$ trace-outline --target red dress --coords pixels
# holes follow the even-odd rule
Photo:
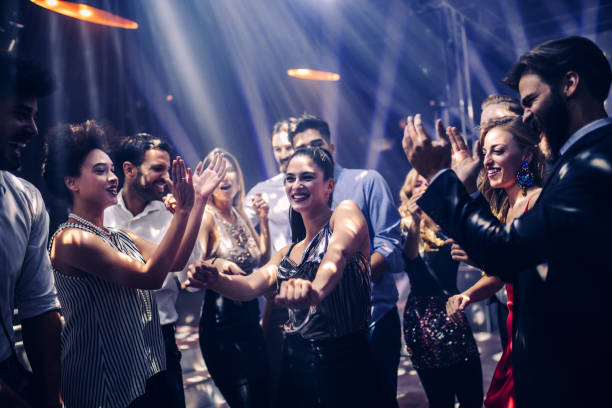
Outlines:
[[[513,302],[513,286],[508,284],[506,286],[508,300],[507,305],[509,312],[506,323],[506,327],[508,334],[508,343],[497,365],[488,391],[484,403],[485,407],[490,408],[516,408],[516,398],[514,389],[512,363],[512,336]]]

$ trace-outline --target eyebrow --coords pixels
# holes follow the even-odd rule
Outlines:
[[[532,92],[521,99],[521,106],[525,107],[525,102],[527,99],[527,101],[533,98],[536,94],[535,92]]]
[[[35,109],[31,106],[23,103],[19,103],[19,104],[14,105],[13,109],[25,110],[31,113],[35,112]]]

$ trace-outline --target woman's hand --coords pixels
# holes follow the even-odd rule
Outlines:
[[[450,297],[447,301],[446,306],[447,315],[453,320],[457,322],[457,319],[461,319],[461,314],[465,309],[471,302],[470,297],[464,294],[459,294]]]
[[[414,219],[415,223],[416,223],[420,220],[422,215],[422,211],[420,207],[418,206],[417,201],[424,193],[424,192],[413,195],[407,202],[406,205],[407,210],[410,212]]]
[[[173,214],[175,214],[174,213],[176,209],[176,200],[173,195],[174,194],[167,194],[167,195],[163,197],[163,201],[164,205],[169,212]]]
[[[476,267],[473,261],[472,262],[463,248],[456,243],[451,239],[447,239],[444,244],[452,244],[450,253],[453,260],[460,262],[463,262],[471,266]]]
[[[210,289],[219,281],[219,271],[217,266],[213,265],[210,260],[199,260],[193,264],[189,265],[187,279],[181,286],[182,290],[188,287],[192,287],[200,289]]]
[[[193,176],[193,180],[195,193],[198,199],[207,200],[210,195],[224,178],[227,170],[226,167],[226,161],[222,153],[215,153],[209,165],[206,169],[203,169],[203,162],[199,163]]]
[[[281,283],[280,291],[274,298],[275,302],[280,306],[295,309],[303,309],[319,303],[319,295],[312,287],[312,281],[301,279],[290,279]]]
[[[172,164],[172,180],[167,178],[166,182],[176,202],[175,211],[178,210],[190,211],[194,203],[194,189],[192,179],[192,173],[191,169],[187,168],[180,156],[177,157]]]
[[[267,202],[262,198],[262,193],[258,193],[253,197],[251,199],[253,208],[261,224],[264,220],[267,220],[269,212],[269,206]]]

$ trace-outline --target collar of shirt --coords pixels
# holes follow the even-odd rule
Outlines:
[[[596,120],[586,125],[574,132],[561,148],[560,151],[560,156],[563,156],[569,149],[573,145],[586,135],[604,126],[612,123],[612,118],[608,117]]]
[[[132,213],[127,207],[123,199],[123,189],[121,189],[118,195],[118,199],[117,206],[124,212],[128,214],[133,221],[140,218],[145,217],[151,213],[156,212],[161,210],[165,210],[165,206],[164,206],[163,202],[157,200],[153,200],[148,203],[143,210],[143,211],[138,214],[134,215]]]

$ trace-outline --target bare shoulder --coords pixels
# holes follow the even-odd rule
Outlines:
[[[527,209],[530,210],[535,204],[543,188],[539,187],[538,187],[529,192],[527,199],[529,204]]]
[[[332,219],[338,216],[348,216],[357,214],[361,214],[361,210],[355,202],[350,200],[344,200],[338,204],[334,210],[332,215]]]
[[[66,228],[59,232],[55,237],[52,244],[50,256],[52,262],[62,265],[70,265],[75,258],[85,253],[91,254],[101,250],[103,243],[99,237],[92,233],[78,228]]]

